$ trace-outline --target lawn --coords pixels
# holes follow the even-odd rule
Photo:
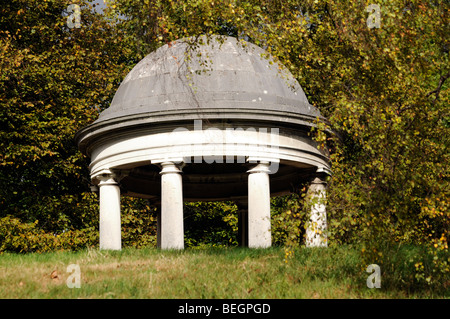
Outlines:
[[[328,248],[298,248],[287,258],[283,248],[259,249],[230,248],[187,249],[183,251],[163,251],[153,248],[136,249],[128,248],[118,251],[100,251],[96,249],[87,249],[76,252],[58,252],[38,254],[0,254],[0,298],[151,298],[220,298],[244,299],[251,298],[291,299],[346,298],[449,298],[448,291],[435,291],[424,288],[417,289],[405,288],[394,277],[402,274],[391,265],[387,270],[381,265],[381,288],[367,288],[367,279],[369,275],[362,264],[359,249],[348,246]],[[79,288],[73,287],[79,277]],[[399,260],[399,264],[406,265],[407,261]]]

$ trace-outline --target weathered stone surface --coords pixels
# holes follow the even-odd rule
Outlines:
[[[153,52],[140,61],[126,77],[117,91],[110,107],[102,112],[97,122],[139,114],[173,110],[190,112],[194,109],[252,109],[256,111],[268,110],[282,112],[287,112],[315,117],[321,114],[309,104],[302,89],[290,73],[272,59],[266,57],[267,53],[262,49],[252,44],[241,42],[234,38],[228,37],[221,43],[213,37],[209,44],[201,45],[197,48],[191,48],[187,41],[179,40],[164,46]]]

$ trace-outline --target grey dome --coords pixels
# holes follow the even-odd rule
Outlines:
[[[252,44],[229,37],[214,37],[209,42],[194,48],[183,39],[164,46],[146,56],[129,73],[119,87],[109,108],[103,111],[96,122],[104,121],[139,115],[154,115],[153,123],[164,119],[158,115],[176,112],[177,116],[171,118],[171,121],[178,119],[212,118],[229,118],[230,112],[239,118],[245,114],[236,114],[236,109],[249,113],[267,111],[311,117],[320,116],[319,111],[309,104],[301,87],[289,72],[271,59],[264,50]]]

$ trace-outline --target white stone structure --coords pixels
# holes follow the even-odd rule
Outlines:
[[[120,194],[146,198],[160,207],[158,219],[158,246],[162,249],[184,249],[183,201],[235,200],[239,205],[241,228],[239,234],[243,244],[257,249],[271,246],[270,219],[270,196],[285,194],[293,191],[306,181],[313,181],[310,198],[325,198],[324,178],[330,171],[328,155],[307,135],[316,119],[325,120],[315,108],[309,104],[302,89],[292,75],[279,64],[267,58],[264,50],[251,44],[240,42],[230,37],[213,37],[209,43],[193,48],[188,38],[164,46],[150,54],[137,64],[120,85],[109,108],[100,113],[98,120],[77,132],[76,139],[80,150],[91,159],[90,169],[93,185],[98,187],[100,198],[100,249],[121,249]],[[314,200],[311,209],[311,220],[307,235],[307,246],[326,246],[326,213],[324,204]],[[208,70],[196,57],[198,53],[207,59]]]

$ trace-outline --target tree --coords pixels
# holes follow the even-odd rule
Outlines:
[[[76,131],[96,119],[100,110],[108,106],[117,87],[129,68],[126,48],[120,45],[121,35],[107,19],[93,12],[87,1],[79,1],[81,28],[69,27],[68,21],[70,1],[57,0],[51,1],[14,1],[2,1],[0,8],[0,64],[1,68],[0,99],[0,217],[11,216],[25,223],[35,223],[39,229],[52,234],[92,227],[97,224],[95,207],[90,208],[96,199],[89,193],[88,162],[78,151],[73,139]]]

